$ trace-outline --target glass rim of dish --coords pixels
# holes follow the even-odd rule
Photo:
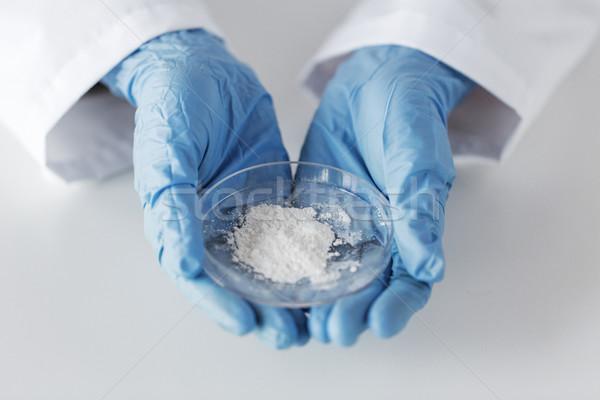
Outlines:
[[[201,202],[202,198],[208,195],[213,191],[217,189],[218,186],[233,177],[251,170],[269,166],[280,165],[290,165],[294,164],[299,165],[309,165],[317,167],[322,167],[335,170],[344,174],[347,174],[357,179],[365,184],[369,187],[385,202],[389,202],[389,200],[381,191],[377,186],[363,178],[353,173],[343,169],[329,165],[320,163],[303,161],[275,161],[277,162],[272,162],[257,164],[253,166],[244,168],[228,175],[206,188],[199,188],[197,193]]]

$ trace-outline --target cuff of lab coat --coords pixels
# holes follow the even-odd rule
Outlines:
[[[100,179],[130,166],[132,161],[133,108],[123,101],[116,99],[105,90],[87,92],[107,73],[123,59],[138,48],[142,43],[167,32],[185,29],[204,28],[220,36],[220,30],[200,3],[185,3],[173,1],[131,10],[129,14],[116,16],[115,21],[100,32],[66,64],[59,74],[54,76],[37,103],[33,103],[29,112],[30,118],[20,118],[13,121],[6,121],[6,125],[22,140],[25,146],[38,162],[64,181],[87,179]]]
[[[329,80],[334,74],[339,64],[345,60],[352,51],[363,47],[392,44],[415,48],[432,56],[464,74],[477,83],[478,87],[449,115],[448,126],[450,142],[457,163],[497,163],[506,159],[525,128],[521,117],[527,112],[531,96],[527,85],[493,50],[493,46],[471,37],[469,29],[459,29],[431,16],[412,13],[406,9],[370,18],[351,18],[333,33],[306,68],[303,77],[303,83],[313,94],[320,96]]]

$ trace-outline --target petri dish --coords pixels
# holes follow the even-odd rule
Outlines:
[[[231,174],[200,193],[200,214],[204,238],[204,271],[219,285],[238,294],[248,300],[259,303],[278,307],[301,308],[330,303],[359,291],[367,286],[380,276],[390,263],[393,238],[390,208],[388,200],[373,184],[349,172],[328,165],[306,162],[273,162],[250,167]],[[235,259],[231,232],[240,224],[249,209],[260,204],[278,205],[284,207],[313,207],[317,212],[316,219],[330,225],[336,237],[331,249],[335,256],[328,259],[326,269],[331,273],[316,282],[308,278],[294,283],[276,282],[263,276],[250,266]],[[344,213],[343,223],[331,216],[337,212]],[[351,235],[352,240],[336,240],[342,237],[346,239]]]

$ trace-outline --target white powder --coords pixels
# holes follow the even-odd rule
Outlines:
[[[348,262],[340,264],[333,270],[327,270],[328,259],[339,255],[331,246],[351,242],[361,238],[355,234],[337,238],[330,224],[317,220],[317,212],[313,207],[293,208],[262,204],[252,207],[244,216],[240,226],[235,228],[228,238],[228,242],[233,248],[233,259],[250,267],[257,273],[275,282],[286,283],[296,283],[307,278],[313,283],[328,282],[339,277],[340,269],[349,268],[352,272],[356,270],[357,262]],[[340,226],[347,233],[351,218],[340,208],[322,213],[321,219]]]
[[[350,227],[351,221],[350,216],[338,205],[324,204],[318,206],[321,212],[320,219],[329,223],[337,227],[338,239],[333,243],[336,245],[347,243],[353,246],[361,240],[361,231],[352,231]]]

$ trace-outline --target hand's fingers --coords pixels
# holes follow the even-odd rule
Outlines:
[[[389,285],[372,304],[368,314],[368,325],[372,332],[383,338],[391,337],[401,331],[405,326],[412,315],[423,307],[429,299],[431,292],[431,286],[427,283],[417,281],[409,275],[404,273],[391,280]]]
[[[331,341],[340,346],[351,346],[357,341],[360,334],[367,329],[367,317],[369,308],[376,297],[381,293],[383,286],[382,282],[378,280],[358,293],[351,296],[340,299],[334,305],[329,315],[327,323],[327,330]]]
[[[410,78],[396,79],[392,68],[383,69],[377,73],[382,75],[362,87],[353,100],[357,109],[373,108],[372,115],[378,109],[382,119],[374,121],[360,120],[356,125],[357,132],[368,132],[369,137],[356,143],[365,159],[373,180],[385,192],[394,208],[393,218],[395,242],[405,268],[415,279],[432,282],[441,280],[444,266],[441,238],[443,233],[444,207],[455,172],[447,133],[444,108],[439,102],[436,92],[429,83]]]
[[[255,311],[257,320],[254,333],[260,340],[268,346],[277,349],[285,349],[297,343],[299,334],[296,321],[290,310],[282,308],[277,308],[254,303],[251,305]]]
[[[164,270],[172,270],[176,276],[181,275],[188,278],[196,277],[200,273],[202,265],[203,241],[200,221],[197,217],[198,196],[196,192],[199,178],[198,169],[208,145],[208,135],[192,135],[191,120],[188,116],[191,101],[185,101],[184,90],[179,87],[183,84],[177,79],[173,79],[173,87],[169,87],[165,77],[165,89],[153,91],[141,100],[136,113],[136,125],[134,139],[134,155],[135,185],[143,205],[146,236],[157,254]]]
[[[199,308],[210,318],[227,331],[234,334],[241,335],[248,333],[256,327],[256,317],[254,311],[248,302],[237,295],[217,285],[208,277],[203,276],[195,279],[174,278],[175,284],[188,300]],[[173,271],[165,271],[173,278]]]
[[[202,223],[198,214],[198,196],[194,187],[184,185],[180,186],[172,186],[162,191],[158,199],[152,204],[145,204],[144,209],[144,227],[147,238],[158,253],[158,259],[163,269],[172,271],[174,277],[179,275],[191,279],[197,277],[201,273],[203,262],[203,242]]]
[[[451,185],[456,175],[447,130],[447,115],[467,95],[474,85],[469,79],[428,55],[408,48],[380,48],[382,54],[390,52],[389,56],[373,76],[370,84],[364,85],[355,99],[355,106],[374,107],[384,110],[377,127],[370,128],[380,135],[380,140],[362,140],[359,145],[365,154],[370,156],[366,161],[368,166],[377,165],[381,168],[370,168],[376,185],[384,188],[392,205],[400,210],[399,218],[394,221],[394,236],[403,265],[414,279],[431,283],[443,278],[444,260],[441,241],[444,225],[444,208]],[[357,131],[363,131],[373,124],[364,120],[356,125]]]
[[[416,200],[417,205],[413,208],[404,208],[405,215],[399,220],[394,222],[394,231],[395,243],[401,258],[403,267],[414,279],[431,283],[439,281],[443,278],[445,263],[442,241],[442,237],[444,226],[444,213],[441,204],[433,205],[441,211],[430,211],[430,205],[421,205],[421,200]],[[393,277],[400,273],[394,264]]]
[[[327,323],[329,315],[334,305],[329,303],[328,305],[316,306],[311,308],[308,320],[308,329],[311,337],[323,343],[329,343],[330,340],[327,327]]]
[[[295,321],[298,333],[297,338],[295,345],[298,346],[303,346],[309,341],[310,337],[308,330],[307,322],[307,318],[303,310],[299,309],[289,309],[290,312]]]

